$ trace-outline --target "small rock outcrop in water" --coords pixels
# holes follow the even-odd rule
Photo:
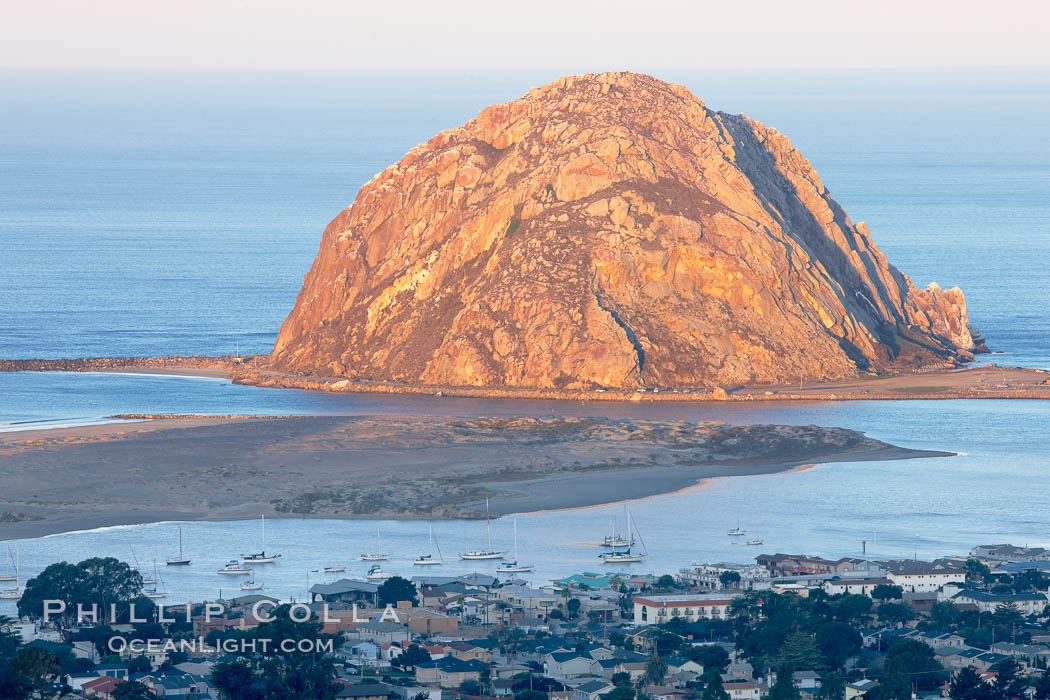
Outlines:
[[[683,87],[633,73],[609,73],[562,78],[510,103],[488,107],[464,126],[439,133],[365,184],[352,204],[329,224],[295,305],[281,329],[271,356],[275,368],[295,373],[445,385],[533,387],[732,386],[740,383],[840,379],[867,372],[968,360],[973,346],[962,290],[918,289],[875,246],[864,223],[854,224],[826,190],[813,168],[785,136],[745,116],[713,111]]]

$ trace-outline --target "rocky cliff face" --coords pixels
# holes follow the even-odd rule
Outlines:
[[[854,224],[826,190],[813,168],[785,136],[747,117],[712,111],[683,87],[638,74],[610,73],[562,78],[510,103],[490,106],[464,126],[439,133],[362,186],[354,203],[329,224],[294,308],[282,326],[271,356],[275,368],[291,372],[445,385],[548,387],[707,386],[843,378],[871,371],[955,361],[973,347],[961,290],[918,289],[879,252],[863,223]]]

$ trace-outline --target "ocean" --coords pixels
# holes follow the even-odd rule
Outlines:
[[[352,201],[359,187],[416,143],[558,76],[525,74],[304,74],[0,71],[0,358],[267,352],[293,301],[327,222]],[[301,414],[402,412],[464,414],[587,413],[836,425],[860,429],[895,444],[965,452],[961,458],[835,465],[790,474],[722,480],[632,506],[652,554],[640,570],[670,570],[690,560],[747,559],[751,548],[731,545],[722,533],[738,521],[772,546],[829,555],[852,553],[875,532],[886,554],[937,555],[993,540],[1050,543],[1038,482],[1050,458],[1045,442],[1050,410],[1044,403],[1005,401],[872,402],[752,407],[642,406],[324,395],[232,385],[227,381],[128,375],[0,374],[0,430],[97,421],[115,413],[156,412]],[[672,74],[658,76],[685,84],[713,109],[745,113],[789,135],[854,221],[865,220],[886,256],[921,287],[932,281],[965,289],[972,322],[982,330],[995,353],[981,361],[1050,368],[1050,314],[1044,301],[1050,278],[1050,72],[1025,71]],[[604,532],[610,508],[520,516],[521,550],[539,563],[538,578],[600,566],[594,549],[574,544],[565,532]],[[150,559],[167,555],[175,525],[157,525],[51,537],[18,544],[25,571],[88,551]],[[272,523],[272,537],[287,553],[268,584],[291,596],[321,554],[298,543],[329,539],[340,556],[357,553],[372,524],[286,520]],[[220,551],[223,541],[252,542],[255,523],[186,524],[203,576],[239,552]],[[406,556],[426,542],[421,523],[385,523],[383,540]],[[438,523],[449,561],[462,523]],[[200,581],[166,577],[175,595]],[[509,526],[502,518],[494,528],[506,539]]]

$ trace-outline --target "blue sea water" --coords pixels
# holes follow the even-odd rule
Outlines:
[[[507,74],[298,74],[0,71],[0,358],[266,352],[292,304],[326,223],[352,201],[359,186],[414,145],[442,129],[460,124],[490,103],[510,100],[555,75]],[[235,386],[226,381],[128,375],[0,374],[0,428],[94,420],[125,412],[266,413],[586,413],[836,425],[861,429],[898,444],[966,452],[963,458],[825,466],[801,473],[717,481],[693,491],[641,502],[634,507],[654,553],[643,568],[665,569],[691,558],[741,558],[720,533],[739,516],[774,548],[802,548],[830,555],[849,549],[872,530],[889,550],[937,554],[988,539],[1050,542],[1039,483],[1050,459],[1045,439],[1050,411],[1043,403],[937,401],[741,407],[693,407],[341,396]],[[1050,72],[969,72],[669,74],[715,109],[749,114],[789,135],[853,219],[866,221],[887,258],[922,286],[932,281],[965,289],[972,322],[983,330],[999,362],[1050,368]],[[543,575],[583,568],[594,552],[575,549],[562,532],[604,530],[605,513],[591,511],[521,516],[523,553],[551,560]],[[123,555],[128,542],[142,559],[162,555],[173,525],[51,537],[21,547],[28,567],[88,549]],[[372,525],[283,521],[271,527],[288,549],[308,531],[358,543]],[[187,525],[211,567],[229,554],[205,543],[251,537],[253,523]],[[282,562],[274,585],[292,593],[307,569],[323,564],[305,552]],[[424,530],[418,524],[388,523],[390,544],[407,553]],[[446,540],[462,525],[438,525]],[[677,514],[692,520],[684,535]]]

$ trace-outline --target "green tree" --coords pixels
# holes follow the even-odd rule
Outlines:
[[[1050,700],[1050,672],[1045,672],[1040,675],[1035,687],[1035,692],[1034,696],[1035,700]]]
[[[973,667],[967,666],[959,671],[951,682],[949,693],[950,700],[995,700],[991,687],[981,681]]]
[[[630,672],[617,672],[612,675],[611,682],[616,686],[630,686],[631,682]]]
[[[919,688],[935,688],[943,681],[944,671],[933,650],[930,646],[920,641],[904,638],[898,638],[892,642],[887,651],[886,671],[888,676],[893,673],[898,672],[907,688],[909,699],[911,690],[910,684],[913,680]]]
[[[313,653],[294,653],[278,658],[272,658],[264,662],[261,675],[265,685],[263,696],[264,700],[298,700],[302,698],[309,698],[319,700],[334,700],[338,689],[334,682],[335,670],[333,661],[329,656]]]
[[[1024,623],[1024,615],[1018,606],[1012,602],[1007,603],[1001,603],[997,606],[993,616],[993,621],[995,625],[1007,627]]]
[[[393,665],[404,668],[411,668],[431,660],[431,656],[429,652],[417,644],[413,644],[409,646],[391,661]]]
[[[380,586],[378,590],[378,601],[380,606],[392,605],[396,606],[399,601],[411,601],[413,606],[416,605],[416,598],[417,592],[414,584],[400,576],[393,576],[385,581]]]
[[[991,668],[997,673],[993,687],[996,697],[1013,700],[1024,697],[1028,686],[1025,680],[1018,675],[1020,667],[1014,659],[1006,659]]]
[[[566,603],[566,609],[568,613],[569,619],[575,619],[578,615],[581,605],[581,601],[577,598],[571,598]]]
[[[991,579],[991,573],[989,567],[982,562],[976,559],[968,559],[965,564],[966,574],[966,580],[971,583],[978,584],[982,584]]]
[[[664,574],[659,577],[655,586],[664,590],[669,590],[675,587],[676,583],[674,577],[668,574]]]
[[[142,593],[142,577],[126,563],[111,558],[89,558],[74,565],[63,562],[49,565],[36,577],[28,581],[22,597],[17,604],[19,615],[37,619],[43,616],[43,604],[45,600],[59,600],[66,602],[67,608],[64,617],[69,618],[75,613],[78,604],[88,607],[96,603],[104,615],[111,603],[121,605],[121,612],[127,614],[127,604]]]
[[[822,655],[813,636],[799,629],[787,637],[778,651],[777,657],[781,665],[785,665],[801,669],[812,669],[821,665]]]
[[[793,681],[793,668],[789,665],[781,665],[776,672],[776,680],[770,690],[768,696],[768,700],[800,700],[800,693]]]
[[[217,663],[213,669],[211,676],[211,682],[220,692],[226,700],[249,700],[255,696],[251,694],[250,686],[256,681],[255,677],[246,660],[237,660]]]
[[[9,617],[0,615],[0,667],[5,666],[7,661],[14,656],[18,648],[21,644],[21,637],[13,628],[14,621]]]
[[[140,655],[132,658],[128,661],[127,666],[129,674],[140,673],[147,673],[152,670],[152,663],[144,656]]]
[[[530,689],[524,689],[514,693],[514,700],[549,700],[549,694],[542,691]]]
[[[1014,590],[1021,592],[1040,590],[1045,591],[1050,585],[1050,579],[1048,579],[1044,572],[1034,569],[1027,569],[1014,577],[1013,584]]]
[[[719,581],[724,588],[734,588],[738,587],[741,581],[741,575],[735,571],[724,571],[719,574]]]
[[[476,680],[472,679],[467,679],[460,683],[457,690],[466,695],[477,696],[483,695],[480,683]]]
[[[720,672],[716,669],[712,669],[704,674],[705,686],[702,695],[702,700],[729,700],[730,696],[724,688],[722,681]]]
[[[116,686],[113,690],[113,696],[114,700],[156,700],[156,696],[148,686],[136,680],[128,680]]]
[[[949,601],[942,601],[932,604],[930,612],[930,620],[933,625],[940,629],[952,629],[959,624],[962,614],[958,607],[953,603]]]
[[[893,599],[898,600],[902,599],[903,593],[903,589],[899,586],[888,584],[878,584],[872,589],[871,596],[874,600],[884,601]]]
[[[821,686],[817,694],[818,700],[843,700],[845,695],[845,685],[842,676],[834,673],[827,673],[822,676],[821,682]]]
[[[55,681],[59,668],[59,660],[54,655],[39,647],[32,646],[20,649],[8,665],[8,684],[22,692],[12,697],[30,697],[42,695],[47,686]]]
[[[860,633],[847,623],[834,621],[823,624],[816,628],[816,643],[828,666],[835,668],[841,667],[848,659],[858,653],[864,644]]]
[[[653,685],[660,685],[667,673],[667,665],[662,658],[656,655],[649,657],[646,663],[645,678],[646,682]]]
[[[843,596],[834,604],[834,616],[838,619],[847,622],[854,622],[859,621],[871,614],[872,601],[868,596],[849,594]]]
[[[904,603],[884,603],[878,607],[877,612],[880,619],[891,623],[903,623],[912,620],[917,616],[914,610]]]
[[[689,649],[688,658],[700,664],[706,670],[711,668],[715,668],[724,671],[730,663],[729,655],[725,648],[720,645],[711,644],[707,645],[691,646]]]

